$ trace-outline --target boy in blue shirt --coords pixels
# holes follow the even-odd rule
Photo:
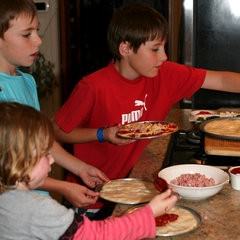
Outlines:
[[[31,0],[1,0],[0,3],[0,101],[12,101],[17,102],[34,107],[35,109],[40,110],[35,81],[31,75],[26,73],[21,72],[18,68],[20,66],[27,67],[31,66],[38,55],[39,49],[42,42],[38,34],[38,29],[39,25],[36,8],[34,2]],[[97,183],[101,183],[108,180],[104,173],[96,168],[81,161],[65,151],[59,144],[55,142],[51,151],[55,159],[58,164],[81,177],[86,184],[90,187],[94,187]],[[54,191],[62,195],[76,207],[82,207],[96,203],[99,194],[83,186],[50,178],[47,179],[41,188],[51,191]]]

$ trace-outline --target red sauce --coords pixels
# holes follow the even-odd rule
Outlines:
[[[162,178],[157,177],[159,176],[155,176],[154,179],[154,183],[155,187],[159,192],[163,192],[168,189],[168,183]]]
[[[212,114],[210,112],[206,111],[201,111],[196,114],[197,115],[201,115],[208,114]]]
[[[168,213],[164,214],[160,216],[155,218],[156,226],[164,226],[170,222],[176,221],[178,219],[178,215],[174,214],[166,214]]]
[[[240,174],[240,167],[239,167],[232,169],[231,172],[233,174]]]

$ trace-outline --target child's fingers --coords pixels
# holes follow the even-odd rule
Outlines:
[[[170,189],[168,189],[159,195],[160,199],[164,200],[165,199],[170,197],[172,193],[172,190]]]
[[[86,189],[85,194],[86,195],[90,197],[95,197],[99,196],[99,192],[96,192],[89,189]]]

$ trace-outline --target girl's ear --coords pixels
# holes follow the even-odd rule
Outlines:
[[[119,46],[119,53],[123,56],[127,56],[131,51],[130,44],[127,42],[121,42]]]

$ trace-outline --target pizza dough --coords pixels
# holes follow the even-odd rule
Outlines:
[[[159,194],[159,193],[152,182],[149,182],[138,179],[132,178],[127,178],[125,179],[121,179],[113,180],[105,184],[100,192],[100,197],[107,200],[119,203],[130,204],[134,204],[147,202],[151,200],[155,195]]]
[[[167,212],[170,214],[174,214],[178,215],[178,217],[176,221],[170,222],[164,226],[158,227],[156,227],[156,235],[159,236],[172,236],[185,233],[191,231],[197,227],[199,223],[199,221],[196,217],[196,216],[193,212],[186,208],[180,207],[176,207]]]
[[[192,231],[198,227],[201,221],[200,215],[198,215],[198,213],[191,209],[186,207],[181,206],[177,206],[166,212],[169,214],[174,214],[178,216],[176,220],[168,222],[166,225],[162,226],[156,226],[156,236],[174,236],[178,235]],[[136,210],[143,205],[139,206],[133,207],[127,210],[127,213],[130,213]]]

